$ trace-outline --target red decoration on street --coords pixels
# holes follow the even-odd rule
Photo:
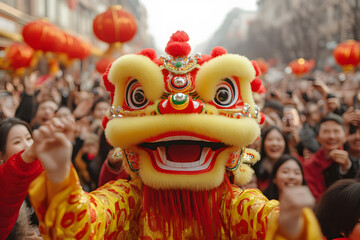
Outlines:
[[[102,58],[97,62],[95,67],[98,72],[102,74],[107,70],[107,68],[115,59],[111,57],[106,57]]]
[[[276,60],[274,58],[270,58],[269,60],[268,58],[268,64],[271,66],[275,66],[276,64]]]
[[[76,58],[83,59],[89,56],[91,48],[90,44],[78,38],[66,33],[61,30],[56,26],[44,20],[37,20],[27,24],[23,27],[22,34],[25,42],[35,50],[40,50],[44,52],[52,52],[57,54],[66,53],[68,58],[72,59]]]
[[[61,32],[60,36],[63,40],[63,45],[62,43],[59,47],[59,51],[57,52],[62,53],[66,53],[72,49],[73,45],[73,36],[67,33],[63,32]]]
[[[313,59],[311,59],[308,61],[302,58],[297,59],[289,63],[289,67],[291,68],[293,74],[294,74],[299,77],[311,71],[311,70],[314,66],[315,62]]]
[[[337,63],[345,69],[343,70],[352,70],[356,65],[360,64],[360,42],[353,40],[348,40],[346,41],[341,43],[334,49],[333,54],[334,57]]]
[[[36,20],[25,25],[22,30],[22,35],[25,42],[35,50],[41,50],[45,52],[59,52],[65,43],[65,39],[63,36],[62,32],[59,28],[52,24],[43,20]]]
[[[21,43],[14,43],[10,45],[6,51],[5,60],[9,63],[9,67],[13,69],[25,68],[30,66],[33,59],[34,54],[34,50],[32,48],[25,44]]]
[[[73,58],[83,59],[89,56],[91,51],[90,46],[91,48],[90,44],[76,37],[69,35],[67,35],[67,47],[65,51],[65,52],[71,60]]]
[[[131,40],[134,36],[137,30],[137,24],[135,19],[133,15],[126,11],[121,8],[121,6],[113,6],[103,13],[96,16],[93,22],[93,31],[97,38],[101,40],[110,44],[118,42],[122,43]]]

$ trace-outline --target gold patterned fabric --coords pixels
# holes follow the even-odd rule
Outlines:
[[[40,222],[39,227],[41,233],[45,239],[140,239],[147,240],[164,239],[163,232],[154,222],[154,215],[149,215],[143,210],[142,203],[143,195],[142,188],[133,181],[118,180],[107,184],[97,190],[90,193],[85,193],[80,186],[76,172],[73,168],[68,178],[61,184],[50,183],[46,178],[46,174],[42,173],[32,184],[30,188],[30,194],[32,202]],[[223,223],[218,236],[214,236],[214,239],[264,239],[267,231],[266,239],[286,239],[277,234],[277,218],[279,209],[277,200],[268,201],[257,189],[242,190],[234,185],[232,191],[224,191],[219,210]],[[320,239],[319,228],[311,210],[304,210],[305,224],[300,239]],[[203,239],[201,232],[196,229],[196,224],[183,223],[187,226],[191,226],[182,231],[181,239]],[[167,233],[166,239],[175,239],[171,234],[171,230]]]

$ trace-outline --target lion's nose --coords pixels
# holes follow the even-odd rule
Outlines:
[[[182,93],[175,93],[177,94],[169,95],[168,98],[161,101],[160,102],[158,106],[158,109],[161,114],[178,113],[182,113],[182,114],[186,113],[190,114],[191,113],[201,113],[202,109],[203,109],[203,105],[202,101],[198,100],[193,100],[192,97],[186,94]]]

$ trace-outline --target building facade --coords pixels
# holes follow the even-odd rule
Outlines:
[[[323,65],[327,63],[332,51],[338,43],[350,39],[360,40],[360,0],[258,0],[258,15],[249,28],[250,39],[254,40],[250,45],[254,55],[266,54],[266,58],[275,58],[280,62],[285,64],[292,60],[302,57],[308,59],[312,58],[325,61],[318,64]],[[261,35],[263,40],[255,40]]]
[[[67,71],[80,79],[79,82],[85,82],[92,77],[95,71],[95,65],[109,45],[97,39],[93,32],[93,20],[95,16],[107,10],[107,8],[113,5],[121,5],[123,9],[131,13],[135,18],[137,22],[137,31],[133,39],[125,43],[112,54],[117,57],[123,54],[137,52],[141,49],[146,48],[154,48],[154,42],[147,30],[147,16],[146,9],[140,4],[139,0],[0,0],[0,58],[5,56],[5,48],[13,42],[23,42],[21,33],[23,26],[32,21],[44,18],[64,31],[70,34],[78,37],[92,45],[91,56],[81,61],[76,60]],[[5,73],[0,73],[0,79]]]

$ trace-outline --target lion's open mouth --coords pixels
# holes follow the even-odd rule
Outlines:
[[[189,174],[197,174],[211,171],[215,163],[216,156],[227,147],[225,144],[221,142],[201,136],[196,136],[192,134],[172,135],[167,134],[167,136],[160,136],[148,140],[140,144],[139,146],[146,150],[151,157],[153,167],[160,172],[176,174],[180,174],[184,173]]]

